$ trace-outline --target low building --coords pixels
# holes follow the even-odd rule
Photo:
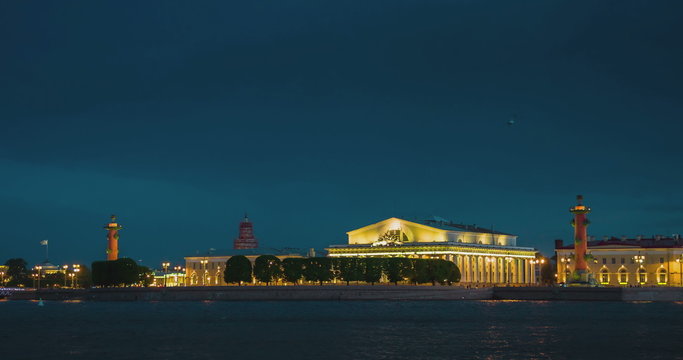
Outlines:
[[[439,258],[453,261],[461,270],[461,283],[513,284],[536,284],[536,249],[517,246],[517,236],[472,225],[458,224],[439,218],[417,221],[409,221],[394,217],[348,232],[348,245],[333,245],[326,249],[329,257],[397,257],[420,258]]]
[[[282,260],[293,257],[298,258],[303,258],[312,251],[294,248],[272,249],[274,248],[257,248],[255,249],[236,249],[224,251],[211,251],[201,255],[196,255],[185,257],[185,281],[187,286],[220,286],[227,285],[223,279],[226,262],[233,256],[242,255],[248,258],[253,264],[256,258],[262,255],[273,255]]]
[[[608,237],[601,240],[594,240],[588,241],[588,264],[590,272],[598,283],[607,286],[683,286],[682,270],[683,266],[683,241],[678,234],[671,237],[657,236],[646,238],[639,236],[635,238],[624,238]],[[557,274],[559,282],[566,282],[571,276],[572,262],[574,262],[574,245],[565,246],[561,240],[557,240],[555,246],[557,258]]]
[[[153,278],[152,282],[149,286],[162,287],[177,287],[185,285],[185,272],[175,272],[153,271]]]

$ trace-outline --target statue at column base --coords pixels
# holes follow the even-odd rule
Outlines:
[[[587,287],[594,287],[598,286],[598,284],[594,277],[592,273],[584,269],[580,270],[575,270],[572,274],[572,278],[568,281],[567,286],[578,287],[584,286]]]

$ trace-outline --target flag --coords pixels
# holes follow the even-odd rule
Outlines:
[[[48,244],[48,240],[43,240],[40,242],[40,246],[41,245],[47,246]]]

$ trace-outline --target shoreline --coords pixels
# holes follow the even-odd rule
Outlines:
[[[365,285],[326,285],[322,286],[247,286],[144,288],[103,288],[81,289],[49,289],[16,291],[5,298],[12,301],[23,300],[90,301],[367,301],[377,300],[381,301],[480,300],[545,301],[651,301],[672,302],[683,301],[683,288],[586,288],[530,287],[505,287],[467,288],[457,286]]]

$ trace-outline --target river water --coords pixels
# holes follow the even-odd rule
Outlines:
[[[669,359],[683,359],[683,303],[461,301],[411,302],[374,301],[316,302],[46,302],[44,307],[30,301],[0,301],[0,359],[325,359]]]

